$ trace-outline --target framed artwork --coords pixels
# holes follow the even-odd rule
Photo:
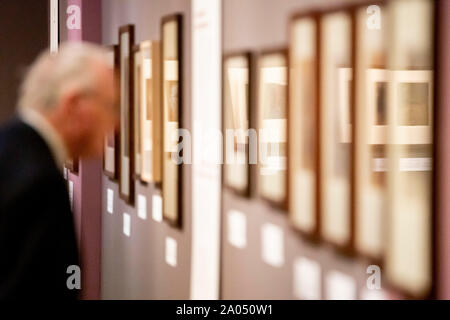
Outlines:
[[[392,121],[394,126],[396,140],[392,143],[401,144],[429,144],[432,140],[432,108],[433,74],[431,70],[397,70],[375,69],[368,69],[366,89],[368,99],[370,131],[370,143],[375,144],[387,144],[387,110],[385,107],[388,88],[391,88],[392,98],[398,102],[399,108],[393,115]]]
[[[223,79],[222,83],[223,111],[223,134],[225,139],[224,150],[223,180],[225,186],[244,196],[250,196],[250,177],[249,154],[249,131],[250,127],[251,76],[252,72],[251,67],[251,54],[248,52],[226,55],[223,60]]]
[[[138,44],[133,47],[134,74],[133,86],[134,92],[133,102],[134,102],[133,112],[134,118],[133,128],[134,134],[134,176],[136,180],[141,180],[141,141],[140,118],[141,112],[142,102],[140,97],[142,88],[141,83],[141,78],[142,70],[140,45]]]
[[[342,250],[349,251],[352,239],[351,193],[352,183],[352,136],[351,132],[352,118],[352,75],[353,71],[352,50],[352,12],[340,10],[325,14],[320,17],[320,62],[321,66],[320,79],[319,127],[320,131],[320,204],[320,225],[322,238]]]
[[[120,72],[120,154],[119,163],[120,167],[119,186],[119,194],[127,203],[134,203],[134,182],[133,178],[134,172],[134,133],[133,129],[134,123],[133,119],[134,99],[133,83],[134,77],[134,58],[133,54],[134,36],[134,25],[126,25],[119,28]]]
[[[388,108],[388,167],[388,191],[389,195],[387,221],[385,267],[386,277],[390,285],[402,291],[409,296],[417,299],[429,297],[432,292],[434,251],[433,246],[434,227],[433,208],[433,188],[434,184],[432,167],[434,150],[433,139],[433,103],[434,90],[432,81],[434,70],[434,22],[435,2],[431,0],[389,1],[386,6],[387,14],[396,22],[389,30],[388,56],[389,82],[387,98]]]
[[[387,28],[385,19],[381,19],[379,28],[367,28],[367,6],[361,6],[355,10],[356,42],[355,63],[356,67],[355,76],[355,105],[358,107],[354,109],[355,119],[355,149],[354,158],[355,186],[354,207],[355,239],[354,243],[357,253],[370,259],[372,264],[382,265],[385,246],[385,242],[387,202],[387,171],[388,167],[387,150],[388,141],[387,136],[387,98],[388,82],[387,57]],[[379,6],[381,16],[386,16],[385,8],[380,2]]]
[[[351,143],[352,137],[352,128],[351,105],[353,68],[338,68],[337,73],[338,80],[337,83],[338,88],[337,88],[339,116],[339,136],[341,143]]]
[[[410,144],[418,145],[423,144],[428,145],[432,143],[432,119],[433,111],[432,107],[433,97],[433,74],[432,70],[396,70],[390,72],[391,94],[390,98],[396,103],[397,107],[396,112],[392,113],[392,122],[396,131],[394,135],[395,139],[392,143],[405,145]]]
[[[182,167],[183,165],[177,161],[179,155],[182,156],[182,151],[178,152],[178,144],[181,140],[178,136],[178,129],[182,127],[182,59],[182,23],[183,25],[182,15],[177,14],[162,18],[161,31],[162,64],[161,68],[162,76],[162,120],[163,130],[162,177],[163,218],[175,226],[181,226],[181,215]]]
[[[388,143],[387,136],[387,94],[389,82],[389,71],[385,69],[377,69],[367,68],[365,71],[365,80],[366,78],[365,86],[365,90],[367,97],[366,101],[368,110],[367,111],[367,124],[369,125],[368,130],[368,143],[375,145],[384,145]]]
[[[104,147],[103,166],[104,174],[112,179],[117,179],[118,155],[118,131],[114,131],[109,133],[105,137]],[[108,47],[108,59],[111,66],[113,67],[115,76],[118,76],[119,56],[119,48],[117,44],[112,46]]]
[[[320,217],[318,207],[319,186],[318,181],[318,94],[319,87],[318,82],[318,17],[314,15],[302,15],[294,17],[290,24],[289,85],[288,130],[289,135],[288,144],[288,188],[289,210],[290,219],[296,229],[313,238],[317,237],[319,233]]]
[[[259,170],[258,189],[259,195],[270,203],[277,206],[282,209],[286,209],[287,205],[287,184],[286,177],[287,145],[287,86],[288,82],[287,73],[287,51],[284,49],[263,52],[258,60],[258,69],[259,73],[258,84],[258,103],[259,107],[258,114],[259,144]]]
[[[79,159],[67,159],[65,163],[65,167],[70,170],[70,171],[74,173],[78,173],[79,163]]]
[[[140,44],[141,57],[141,76],[139,81],[141,89],[140,97],[141,103],[141,115],[140,119],[141,141],[141,179],[146,182],[152,182],[160,184],[162,175],[161,171],[162,151],[161,128],[161,115],[160,96],[161,92],[160,51],[161,50],[160,43],[156,41],[145,41]]]

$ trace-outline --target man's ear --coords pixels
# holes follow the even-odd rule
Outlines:
[[[80,94],[74,91],[72,92],[68,92],[64,94],[60,101],[61,107],[61,115],[63,118],[67,128],[70,128],[76,132],[79,132],[81,129],[83,124],[81,112],[82,112],[81,108],[81,103],[82,103]]]
[[[79,107],[80,99],[80,95],[74,91],[70,91],[68,92],[62,96],[60,103],[63,111],[66,115],[71,116],[75,115]]]

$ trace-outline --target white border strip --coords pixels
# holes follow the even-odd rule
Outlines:
[[[50,37],[49,41],[50,47],[50,52],[57,52],[58,50],[59,34],[59,16],[58,18],[59,10],[59,1],[57,0],[50,0]]]
[[[193,156],[192,177],[192,239],[190,295],[191,299],[219,299],[220,259],[220,228],[221,184],[220,165],[207,161],[199,161],[204,150],[202,130],[221,130],[221,14],[222,0],[192,0],[192,81]],[[212,153],[220,153],[220,143],[212,147]]]

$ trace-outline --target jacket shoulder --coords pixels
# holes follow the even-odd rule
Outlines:
[[[13,119],[4,125],[0,130],[0,194],[8,194],[17,190],[24,186],[32,184],[37,180],[53,177],[59,173],[50,151],[45,142],[34,129],[17,119]]]

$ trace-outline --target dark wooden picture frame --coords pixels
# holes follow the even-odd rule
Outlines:
[[[289,64],[287,47],[262,50],[258,56],[257,69],[258,78],[257,83],[257,103],[258,107],[257,114],[258,144],[258,196],[274,207],[286,211],[287,209],[287,152],[287,120],[288,98],[288,82],[289,84],[288,74]],[[268,120],[278,120],[278,124],[280,128],[272,127],[268,134],[268,136],[264,137],[265,134],[261,134],[263,129],[263,113],[268,110],[262,110],[266,103],[262,96],[263,92],[266,96],[270,90],[262,89],[263,82],[262,65],[265,58],[277,56],[285,62],[281,65],[276,67],[285,68],[285,85],[278,84],[277,87],[284,87],[281,92],[276,93],[282,96],[270,96],[271,100],[283,104],[284,110],[279,110],[285,118],[275,118]],[[272,145],[276,144],[280,145],[284,144],[285,149],[285,163],[284,168],[265,168],[262,163],[261,156],[263,141],[265,138],[269,139],[268,145],[271,147],[265,150],[272,149]],[[269,170],[282,171],[274,174],[280,175],[278,178],[279,186],[284,190],[278,199],[272,198],[263,192],[264,184],[262,170]],[[285,120],[285,131],[284,135],[285,141],[278,141],[280,138],[275,137],[275,142],[269,141],[283,125],[283,120]],[[282,165],[282,160],[283,156],[275,156],[279,162],[274,165]],[[272,107],[269,107],[273,112]],[[276,181],[271,182],[276,184]],[[276,100],[281,99],[280,102]]]
[[[120,58],[119,63],[120,69],[120,110],[119,163],[119,193],[120,197],[130,204],[134,204],[134,129],[133,113],[134,105],[134,57],[133,52],[134,40],[134,25],[126,25],[119,28],[119,48]],[[123,43],[122,38],[128,35],[128,43]],[[128,59],[124,65],[124,59]],[[129,55],[124,57],[124,53]]]
[[[245,162],[244,164],[246,172],[246,186],[242,188],[238,188],[228,183],[226,178],[227,172],[227,141],[226,130],[231,128],[227,128],[227,116],[228,112],[233,113],[233,110],[227,110],[227,101],[231,100],[230,94],[226,89],[230,89],[229,85],[227,85],[229,79],[226,66],[229,61],[235,59],[244,59],[247,66],[247,84],[245,97],[246,109],[245,113],[247,122],[247,130],[254,129],[254,126],[252,117],[254,85],[254,55],[249,51],[244,51],[225,54],[222,60],[222,130],[224,139],[223,148],[223,159],[224,163],[222,167],[222,178],[224,187],[243,197],[249,197],[251,194],[252,183],[251,174],[251,168],[249,155],[251,139],[250,134],[246,137],[245,151]],[[257,152],[257,147],[253,149]],[[234,102],[230,101],[230,105]]]
[[[161,122],[162,118],[161,111],[161,101],[160,97],[161,91],[161,74],[160,70],[161,64],[160,57],[161,51],[160,42],[147,40],[140,43],[141,57],[141,65],[142,71],[140,84],[142,92],[141,99],[141,113],[140,117],[141,141],[141,180],[145,183],[153,183],[160,188],[161,184],[162,167],[161,163],[162,159],[162,146],[161,133],[162,135]],[[150,70],[145,69],[150,68]]]
[[[103,168],[104,174],[112,180],[116,180],[119,176],[118,172],[119,164],[118,166],[119,158],[119,154],[118,150],[119,144],[119,134],[117,129],[112,132],[105,137],[105,142],[103,158]],[[114,71],[114,75],[118,80],[119,76],[119,45],[112,45],[107,47],[107,49],[112,51],[113,57]],[[107,167],[108,148],[112,149],[113,156],[112,158],[113,162],[112,166],[112,170],[108,170]],[[108,145],[108,139],[112,139],[112,145]],[[121,95],[119,93],[117,96]]]
[[[171,150],[176,146],[174,141],[170,141],[173,131],[168,135],[168,131],[177,128],[183,128],[183,43],[183,14],[174,14],[163,17],[161,23],[161,75],[162,81],[161,85],[162,127],[162,141],[163,145],[162,156],[162,180],[163,218],[172,225],[176,227],[182,227],[182,207],[183,164],[177,164],[172,161],[172,154],[177,153],[182,157],[183,151]],[[170,28],[170,24],[174,24],[173,29],[173,38],[166,39],[166,28]],[[172,49],[172,57],[166,60],[166,51]],[[176,80],[165,80],[172,71],[171,77]],[[179,137],[177,144],[181,141],[181,137]],[[175,106],[170,106],[174,103],[178,104]]]
[[[320,199],[320,152],[319,143],[320,139],[319,118],[320,92],[320,71],[319,54],[320,46],[319,23],[319,13],[315,11],[296,13],[291,18],[289,24],[288,81],[288,103],[287,112],[288,150],[287,171],[288,208],[290,220],[294,228],[307,239],[316,242],[320,240],[320,210],[321,206]],[[308,56],[303,51],[303,60],[297,61],[295,49],[302,50],[305,39],[295,38],[296,34],[294,29],[299,22],[313,23],[310,30],[303,28],[301,32],[312,32],[311,41],[307,50],[312,50],[312,56]],[[304,173],[295,178],[302,163]],[[297,85],[301,85],[301,90],[304,94],[300,97]],[[305,209],[310,209],[309,216],[300,217],[305,214]],[[304,199],[308,192],[313,193],[309,195],[310,199]],[[303,132],[303,136],[298,137],[298,131]],[[303,117],[306,110],[308,117]],[[309,184],[310,190],[303,190],[309,188],[305,184]],[[309,206],[304,207],[305,203],[309,203]]]
[[[405,9],[401,7],[406,2],[396,1],[386,2],[386,9],[391,17],[402,22],[395,25],[403,30],[390,29],[389,55],[393,56],[399,52],[404,53],[399,55],[395,69],[388,63],[388,68],[393,70],[390,79],[392,88],[388,94],[389,118],[388,124],[391,142],[396,141],[388,146],[388,157],[390,161],[389,174],[389,213],[387,221],[388,229],[386,235],[387,242],[384,263],[384,273],[386,277],[387,287],[403,294],[405,298],[418,299],[425,299],[436,298],[438,284],[437,279],[438,263],[439,257],[437,251],[438,242],[436,208],[436,194],[438,187],[436,183],[440,175],[435,165],[438,160],[436,143],[439,139],[436,119],[439,115],[439,109],[437,105],[437,89],[440,78],[438,74],[439,66],[435,64],[440,61],[438,49],[440,44],[438,34],[442,17],[439,13],[441,2],[431,0],[419,2],[408,1],[406,5],[410,6],[419,4],[423,7],[418,7],[410,11],[419,14],[431,14],[424,19],[417,16],[407,16],[416,23],[412,26],[408,20],[401,18]],[[395,122],[397,108],[391,106],[401,101],[396,99],[398,89],[394,84],[398,81],[399,73],[412,74],[418,73],[424,82],[430,81],[427,95],[431,95],[432,113],[429,120],[432,124],[430,130],[431,137],[429,142],[416,145],[402,141],[401,136],[397,130],[400,124]],[[399,45],[408,45],[408,41],[401,41],[396,36],[405,35],[406,29],[413,34],[417,34],[416,28],[424,26],[423,22],[430,23],[424,27],[428,34],[421,32],[423,41],[408,39],[423,44],[413,50],[399,50]],[[406,162],[402,163],[401,159],[408,160],[415,157],[430,158],[431,168],[415,168]],[[418,60],[402,58],[406,54],[420,56]],[[410,80],[405,79],[401,81],[409,84],[417,82],[414,75]],[[407,93],[413,96],[420,95],[420,91],[411,90]],[[432,73],[431,76],[422,77],[419,73]],[[416,256],[406,256],[401,257],[402,253]],[[409,222],[406,230],[403,222]],[[404,190],[405,184],[408,188],[408,194]]]
[[[385,242],[383,235],[386,231],[386,210],[379,210],[377,219],[380,224],[379,229],[379,239],[382,243],[380,249],[374,249],[373,240],[371,246],[364,238],[368,233],[366,228],[375,228],[376,226],[369,226],[369,221],[364,221],[368,215],[367,194],[373,190],[368,191],[369,180],[376,180],[381,185],[385,179],[386,172],[372,172],[374,163],[370,164],[371,156],[377,156],[381,158],[386,158],[386,147],[388,142],[373,138],[373,134],[369,130],[378,129],[371,120],[370,114],[383,107],[380,104],[384,104],[387,112],[387,101],[383,102],[381,89],[376,89],[376,83],[382,82],[383,73],[387,67],[387,59],[385,55],[388,49],[384,48],[383,54],[372,52],[377,46],[371,45],[371,53],[367,49],[360,51],[363,47],[373,41],[370,37],[370,33],[377,32],[384,32],[378,35],[381,39],[381,47],[385,44],[387,39],[386,20],[381,19],[381,28],[372,30],[367,29],[367,10],[368,4],[358,4],[352,7],[353,31],[354,35],[353,42],[354,78],[353,99],[355,107],[353,111],[353,168],[353,191],[352,216],[354,237],[353,248],[356,254],[367,259],[371,263],[382,267],[384,262]],[[385,12],[385,0],[377,0],[369,3],[380,8],[380,17],[382,18]],[[379,202],[384,201],[387,209],[387,181],[384,181],[384,190],[378,193]],[[371,207],[372,215],[378,208]],[[370,89],[374,92],[373,96],[369,93]],[[370,63],[368,58],[372,54]],[[372,192],[371,197],[375,197]]]
[[[325,242],[329,243],[339,252],[344,255],[351,256],[355,253],[354,248],[354,170],[353,162],[354,158],[354,98],[354,52],[355,38],[353,12],[355,5],[336,6],[329,10],[320,12],[318,28],[319,45],[318,49],[319,69],[319,81],[320,85],[319,94],[318,114],[319,142],[319,186],[320,190],[319,194],[320,202],[320,238]],[[347,94],[348,110],[348,119],[351,123],[344,141],[338,142],[350,144],[346,151],[348,163],[344,164],[349,166],[344,178],[331,178],[337,181],[329,182],[325,182],[326,177],[324,172],[332,168],[342,168],[342,164],[325,165],[324,161],[337,160],[335,156],[327,155],[326,151],[332,150],[332,146],[323,144],[327,138],[324,128],[331,132],[327,125],[333,126],[333,124],[326,121],[325,117],[329,117],[329,110],[323,110],[327,108],[334,108],[336,113],[334,119],[339,119],[339,100],[342,94]],[[349,29],[345,36],[348,38],[348,61],[345,63],[340,62],[329,67],[328,71],[335,68],[337,78],[329,77],[331,74],[325,75],[327,65],[325,61],[324,49],[324,34],[325,30],[324,21],[325,17],[340,14],[346,15],[346,17]],[[342,201],[343,196],[347,197],[347,204],[340,207],[345,209],[346,222],[347,226],[344,226],[347,230],[343,240],[336,240],[340,236],[337,230],[334,235],[327,234],[327,220],[326,216],[328,215],[328,229],[332,224],[335,229],[337,224],[331,222],[330,216],[336,214],[326,211],[328,206],[334,210],[338,206],[330,206],[329,199],[325,198],[327,194]],[[326,81],[336,83],[333,89],[338,91],[338,97],[334,99],[333,106],[329,105],[332,102],[324,100],[324,96],[330,97],[334,92],[329,92],[326,94],[322,91],[325,86],[323,82],[326,78]],[[338,179],[346,181],[348,187],[346,195],[337,196],[341,190],[330,190],[332,185],[335,189],[339,187]],[[349,76],[351,82],[346,86],[340,86],[338,80],[348,80]],[[338,134],[334,135],[329,134],[328,137],[332,137],[338,140],[344,137]],[[342,121],[337,123],[338,126],[342,126]],[[341,90],[345,88],[345,93]],[[334,35],[335,38],[340,35]],[[342,155],[345,152],[341,150]]]
[[[73,159],[67,159],[64,164],[66,168],[70,170],[72,173],[77,174],[78,174],[79,170],[79,159],[77,158]]]
[[[133,57],[133,116],[133,127],[134,169],[133,174],[135,180],[145,184],[142,178],[141,174],[142,170],[141,168],[142,166],[141,139],[143,138],[141,135],[141,113],[142,103],[141,99],[142,91],[141,85],[142,77],[142,61],[141,56],[140,44],[135,44],[132,51]]]

